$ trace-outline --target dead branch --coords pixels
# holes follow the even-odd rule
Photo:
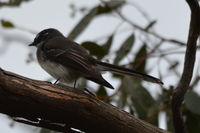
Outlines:
[[[167,133],[167,131],[162,130],[148,123],[143,121],[116,107],[105,103],[99,100],[94,96],[86,93],[82,91],[72,89],[61,86],[55,85],[45,82],[29,79],[4,70],[0,70],[0,112],[16,118],[24,118],[22,119],[14,119],[27,124],[46,128],[67,133],[72,132],[71,128],[75,128],[88,133],[150,133]]]

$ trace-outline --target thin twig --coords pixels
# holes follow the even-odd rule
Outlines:
[[[146,29],[146,27],[144,28],[134,23],[123,15],[120,11],[117,10],[119,9],[113,9],[113,10],[120,18],[128,23],[133,27],[136,29],[137,29],[145,33],[146,34],[152,35],[157,38],[163,41],[172,43],[179,44],[181,46],[185,46],[185,43],[175,39],[169,39],[162,36],[155,32],[150,31]],[[109,6],[104,0],[100,0],[100,2],[104,4],[109,7]]]

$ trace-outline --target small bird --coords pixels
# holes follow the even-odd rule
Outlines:
[[[37,58],[39,63],[41,67],[53,77],[61,82],[66,83],[72,83],[74,82],[81,77],[92,81],[101,85],[109,88],[114,89],[114,87],[102,77],[101,72],[104,71],[109,71],[120,74],[132,76],[137,77],[150,82],[157,83],[162,85],[163,83],[161,80],[152,76],[140,73],[133,70],[103,62],[100,61],[92,57],[85,48],[84,48],[77,43],[67,38],[61,33],[58,30],[51,28],[42,31],[37,34],[34,40],[29,46],[36,46],[37,48]]]

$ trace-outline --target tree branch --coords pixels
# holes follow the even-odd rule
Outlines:
[[[32,122],[20,121],[27,124],[43,127],[51,129],[48,125],[55,124],[65,125],[67,127],[78,129],[87,133],[152,133],[167,133],[167,131],[164,131],[148,123],[138,119],[126,112],[120,109],[109,104],[107,104],[99,100],[94,96],[81,91],[68,88],[61,86],[55,85],[45,82],[29,79],[15,74],[10,72],[4,71],[0,69],[0,112],[11,116],[12,117],[23,118]],[[58,126],[54,125],[54,130],[60,130],[64,132],[62,128],[61,129],[57,129]],[[38,120],[42,120],[44,124],[37,124]]]
[[[65,126],[64,125],[60,125],[55,123],[50,123],[52,122],[42,120],[32,121],[20,118],[13,118],[14,121],[22,123],[29,125],[35,126],[43,128],[45,128],[59,132],[65,132],[66,130]],[[72,131],[71,130],[70,127],[68,130]],[[79,132],[74,132],[77,133],[81,133]],[[67,133],[69,133],[68,131]]]
[[[181,46],[185,46],[185,43],[175,39],[172,39],[166,38],[155,32],[150,31],[147,29],[145,28],[147,27],[144,28],[139,25],[134,23],[129,19],[124,16],[120,11],[117,10],[119,9],[112,9],[114,10],[116,14],[118,14],[121,19],[125,21],[133,27],[137,29],[146,34],[152,35],[153,36],[163,41],[172,43],[177,44]],[[113,8],[109,6],[104,0],[100,0],[101,2],[102,3],[109,7],[109,8]]]
[[[195,61],[196,50],[197,40],[200,34],[200,8],[197,0],[186,0],[191,10],[191,18],[189,32],[187,44],[185,59],[184,67],[183,71],[182,76],[178,85],[173,94],[172,99],[172,107],[173,117],[173,121],[175,132],[176,133],[184,133],[186,132],[185,129],[183,122],[183,121],[180,108],[184,98],[185,93],[186,93],[188,88],[193,74],[193,70]]]

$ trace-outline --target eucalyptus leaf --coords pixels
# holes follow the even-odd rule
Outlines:
[[[168,111],[166,111],[166,122],[168,131],[172,131],[170,132],[174,133],[173,121],[172,112]]]
[[[133,78],[129,77],[124,77],[124,79],[123,79],[121,88],[124,92],[125,90],[127,95],[128,94],[130,97],[133,105],[137,114],[138,114],[139,118],[144,119],[148,119],[148,113],[150,110],[150,108],[154,106],[155,102],[155,101],[148,91],[136,81]]]
[[[96,94],[99,96],[108,96],[106,90],[102,85],[98,90]]]
[[[200,129],[200,115],[193,113],[189,111],[186,111],[188,112],[184,113],[185,118],[187,118],[185,122],[186,123],[185,126],[186,124],[186,129],[191,133],[199,133]]]
[[[5,28],[14,28],[15,27],[13,23],[9,21],[5,20],[1,20],[1,25]]]
[[[135,37],[132,33],[122,44],[121,46],[116,53],[116,57],[114,61],[115,66],[116,65],[125,57],[126,57],[126,55],[130,52],[132,47],[134,43]]]
[[[118,4],[114,4],[113,6],[111,3],[113,3],[113,1],[109,1],[111,2],[106,3],[106,5],[99,5],[91,9],[79,22],[73,29],[69,34],[68,37],[69,39],[73,40],[81,34],[87,27],[93,19],[97,16],[102,14],[109,13],[113,10],[123,5],[125,3],[123,2],[119,2]],[[112,6],[106,6],[109,5],[110,5],[110,3]]]
[[[96,93],[97,97],[102,100],[106,102],[109,102],[109,98],[108,94],[106,90],[103,86],[100,86],[100,87]]]
[[[144,43],[142,47],[141,47],[136,55],[136,56],[133,63],[131,64],[133,64],[133,68],[138,71],[141,72],[145,73],[146,58],[147,53],[146,44]]]
[[[185,103],[187,108],[192,112],[196,114],[200,115],[200,96],[196,93],[192,91],[191,91],[187,93],[185,97]]]
[[[100,58],[106,55],[106,51],[100,46],[93,42],[88,42],[90,41],[86,42],[85,42],[81,44],[81,45],[89,51],[91,55],[96,56],[98,58]]]
[[[111,0],[113,1],[106,2],[107,6],[108,6],[113,9],[115,9],[126,3],[126,1],[124,0]]]
[[[108,54],[113,41],[113,35],[111,35],[108,39],[105,44],[102,45],[102,47],[105,51],[107,55]]]
[[[40,133],[52,133],[51,130],[44,128],[43,127],[40,131]]]
[[[88,25],[91,21],[96,15],[98,11],[98,8],[95,8],[91,9],[89,13],[80,20],[79,22],[69,34],[68,37],[69,39],[74,40],[79,34],[83,32],[84,29],[85,31],[85,27],[86,29]]]
[[[5,1],[1,2],[0,0],[0,8],[5,6],[10,7],[15,7],[20,6],[23,2],[27,2],[32,0],[8,0],[10,1]]]

